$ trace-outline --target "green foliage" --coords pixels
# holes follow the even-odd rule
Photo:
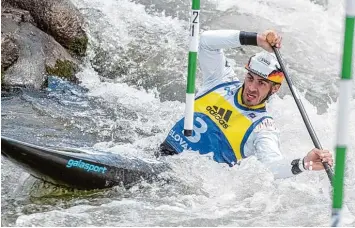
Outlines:
[[[86,52],[88,41],[88,40],[87,36],[83,36],[85,37],[74,39],[68,46],[69,51],[79,56],[84,56]]]
[[[51,75],[55,75],[69,80],[73,80],[75,78],[74,76],[76,72],[76,65],[72,62],[68,60],[63,60],[58,59],[54,67],[49,67],[51,66],[46,65],[46,69],[47,73]]]

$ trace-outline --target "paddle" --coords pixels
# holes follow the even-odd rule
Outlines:
[[[284,72],[285,78],[290,89],[293,97],[296,103],[301,115],[304,122],[312,140],[315,147],[319,149],[323,149],[312,126],[302,103],[300,97],[296,91],[296,90],[290,77],[289,77],[278,49],[276,47],[272,47],[276,56],[281,67],[281,70]],[[333,176],[333,172],[330,166],[326,162],[322,162],[323,165],[330,181],[332,184]]]
[[[283,71],[288,85],[294,98],[300,112],[304,121],[308,131],[311,137],[315,147],[319,149],[323,149],[322,148],[314,130],[312,126],[305,110],[299,96],[296,91],[283,63],[281,56],[278,49],[274,46],[273,49],[280,65]],[[327,174],[331,184],[332,184],[333,180],[333,172],[329,165],[325,162],[323,162],[323,165]],[[343,213],[349,216],[347,225],[354,222],[354,217],[345,204],[343,208]],[[339,211],[337,215],[336,213],[333,218],[332,224],[334,227],[334,224],[338,223],[340,218]]]

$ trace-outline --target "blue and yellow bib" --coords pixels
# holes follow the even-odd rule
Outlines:
[[[188,150],[199,151],[200,154],[214,153],[213,159],[218,162],[222,163],[226,163],[232,166],[245,157],[244,152],[244,146],[249,136],[255,127],[265,118],[271,118],[266,114],[265,104],[261,104],[253,107],[248,107],[242,104],[242,82],[234,82],[224,83],[217,86],[196,98],[195,103],[194,126],[193,135],[189,137],[185,137],[183,133],[184,123],[184,119],[179,120],[167,135],[166,142],[180,154],[183,150]]]

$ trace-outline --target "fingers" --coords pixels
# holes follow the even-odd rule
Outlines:
[[[312,170],[316,171],[323,170],[324,168],[323,164],[321,163],[323,162],[317,161],[318,162],[311,161],[306,163],[305,164],[305,168],[308,170],[312,171]]]
[[[281,48],[281,44],[282,38],[281,36],[277,36],[279,37],[277,38],[275,46],[278,48]]]
[[[311,162],[305,162],[305,168],[308,170],[313,170],[313,161],[309,161]]]
[[[305,160],[310,162],[305,163],[306,168],[309,170],[320,170],[324,169],[324,167],[322,163],[328,163],[329,166],[333,166],[334,161],[333,160],[332,154],[331,152],[327,150],[323,150],[315,148],[310,151],[310,152],[306,157],[308,158]]]
[[[310,161],[309,166],[308,170],[309,168],[309,170],[313,170],[313,163],[314,162]]]
[[[324,150],[322,154],[321,153],[320,157],[322,161],[322,162],[326,162],[327,163],[331,166],[333,166],[333,162],[334,162],[333,160],[332,153],[326,150]]]
[[[278,48],[282,47],[281,46],[282,37],[279,34],[272,30],[266,30],[264,33],[266,37],[266,41],[272,46],[274,46]]]
[[[273,48],[272,47],[280,48],[281,46],[281,42],[282,38],[279,34],[272,30],[267,30],[257,36],[257,45],[261,47],[265,50],[272,53],[273,52]]]
[[[317,155],[316,160],[318,161],[325,162],[329,164],[331,167],[333,164],[333,160],[332,153],[330,151],[326,150],[321,150],[316,148],[312,150]]]

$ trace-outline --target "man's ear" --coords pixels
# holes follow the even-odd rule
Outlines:
[[[271,92],[272,94],[276,93],[279,89],[281,85],[282,84],[274,84],[273,86],[272,84],[272,88]]]

